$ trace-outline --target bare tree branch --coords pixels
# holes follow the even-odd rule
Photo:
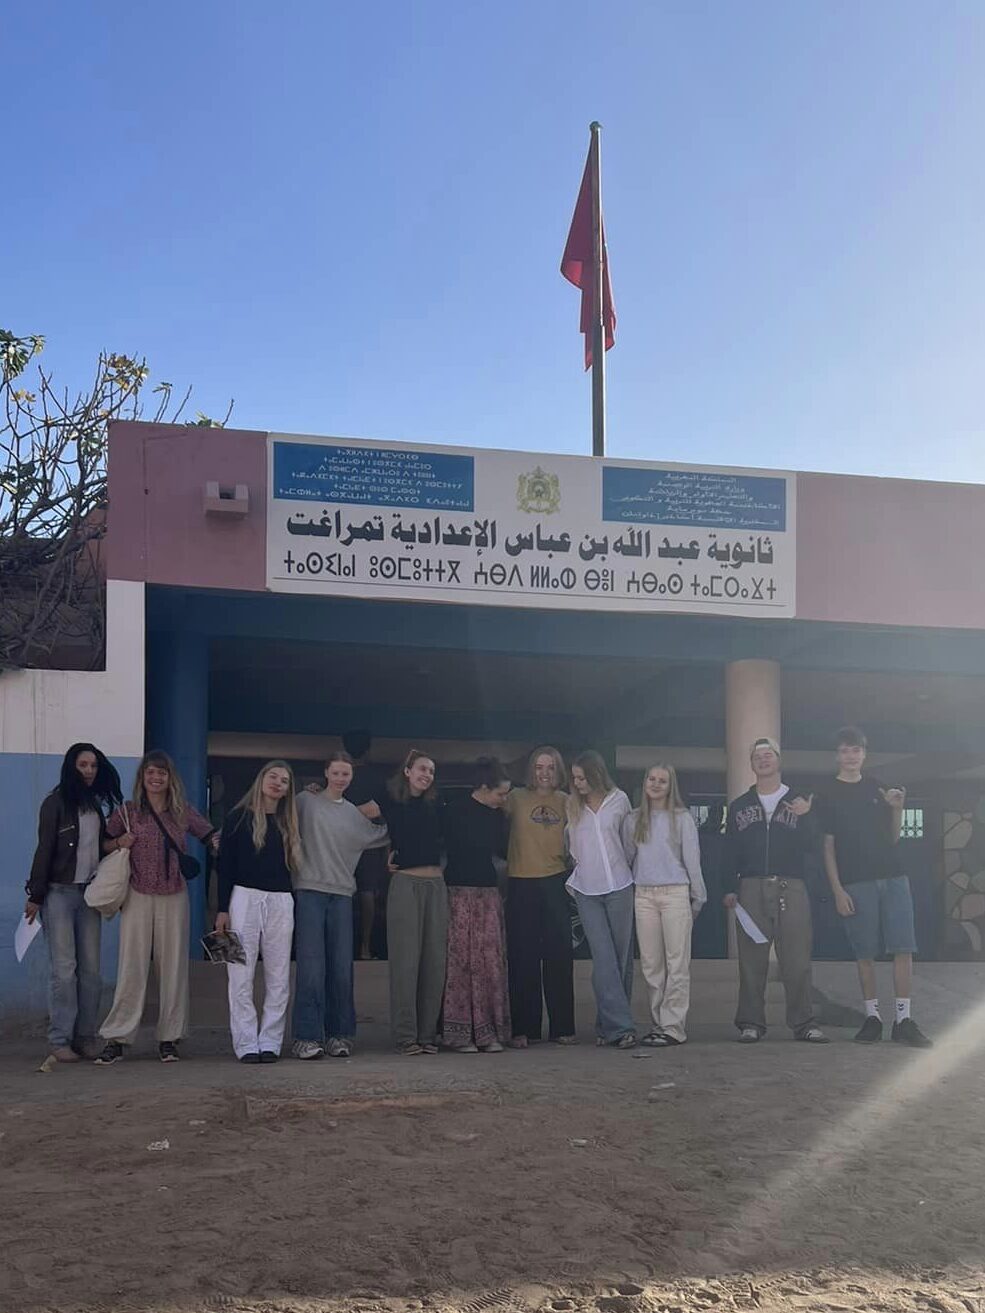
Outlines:
[[[38,361],[45,344],[41,336],[18,337],[0,328],[0,639],[0,669],[15,667],[95,668],[103,664],[105,636],[105,582],[98,564],[98,544],[104,535],[107,503],[106,456],[108,422],[118,418],[139,418],[142,412],[141,393],[150,374],[145,360],[112,353],[100,353],[90,388],[75,395],[55,387],[53,376]],[[156,386],[157,399],[154,421],[176,423],[192,395],[190,387],[175,408],[171,383]],[[221,427],[229,421],[233,403],[221,422],[200,415],[197,424]],[[22,382],[29,367],[35,376],[29,387]]]

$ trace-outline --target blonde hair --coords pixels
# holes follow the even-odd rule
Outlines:
[[[567,771],[561,753],[554,747],[550,745],[542,745],[534,750],[529,757],[525,780],[525,784],[528,789],[535,790],[537,786],[536,777],[536,763],[538,758],[542,756],[549,756],[554,764],[556,777],[555,788],[561,792],[567,787]]]
[[[267,835],[268,815],[265,809],[262,787],[265,774],[274,769],[281,769],[288,774],[289,788],[287,794],[278,800],[273,819],[282,836],[285,860],[290,872],[295,873],[299,870],[301,861],[301,845],[295,797],[295,785],[293,773],[287,762],[277,759],[267,762],[259,771],[251,787],[236,806],[251,816],[253,841],[256,852],[260,852],[265,844]]]
[[[609,774],[604,760],[600,754],[592,749],[579,754],[572,762],[572,769],[579,768],[585,776],[591,792],[606,796],[614,790],[615,786]],[[583,813],[585,804],[582,796],[573,786],[566,805],[570,821],[577,821]]]
[[[138,765],[133,793],[133,800],[136,807],[142,810],[148,806],[144,781],[145,770],[149,767],[156,767],[168,773],[168,787],[165,808],[179,825],[183,825],[188,806],[184,787],[173,761],[168,754],[161,750],[151,750],[145,754]]]
[[[668,762],[658,762],[648,766],[643,775],[641,799],[637,812],[633,838],[637,845],[643,845],[649,840],[651,825],[651,805],[645,790],[646,781],[651,771],[659,769],[667,772],[669,784],[666,806],[669,817],[671,844],[676,850],[680,851],[679,814],[687,810],[683,801],[675,768]]]

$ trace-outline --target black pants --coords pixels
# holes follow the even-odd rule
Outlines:
[[[535,1040],[542,1038],[542,996],[546,1000],[550,1039],[575,1034],[573,964],[569,897],[565,888],[566,875],[562,874],[537,878],[509,878],[506,911],[510,1003],[513,1035]]]

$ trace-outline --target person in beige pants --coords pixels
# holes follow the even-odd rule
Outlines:
[[[675,770],[669,763],[656,763],[645,772],[640,806],[623,820],[622,841],[634,876],[636,929],[641,969],[648,990],[652,1029],[640,1041],[648,1047],[669,1047],[687,1042],[686,1021],[689,1005],[692,925],[708,897],[701,871],[698,835],[694,820],[682,801]]]
[[[189,898],[177,855],[184,852],[187,834],[217,847],[217,838],[211,824],[187,803],[181,781],[170,758],[161,751],[148,752],[138,767],[132,803],[126,804],[126,818],[119,808],[107,821],[105,851],[130,850],[130,888],[121,912],[120,941],[117,981],[112,1007],[99,1032],[106,1044],[95,1062],[107,1066],[120,1060],[135,1037],[144,1009],[149,968],[154,960],[160,996],[157,1036],[161,1062],[178,1061],[178,1044],[188,1025]]]
[[[158,986],[159,1006],[156,1032],[159,1043],[176,1042],[184,1036],[187,1028],[189,1004],[189,897],[186,889],[170,894],[143,894],[132,887],[122,910],[116,989],[111,1009],[100,1029],[101,1037],[128,1047],[133,1043],[145,1006],[149,967],[152,957]]]

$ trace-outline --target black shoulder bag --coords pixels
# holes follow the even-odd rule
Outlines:
[[[172,850],[177,856],[180,873],[186,881],[191,881],[199,876],[201,869],[201,864],[198,859],[182,851],[175,842],[167,830],[154,808],[150,806],[149,810],[162,834],[165,844],[165,852]]]

